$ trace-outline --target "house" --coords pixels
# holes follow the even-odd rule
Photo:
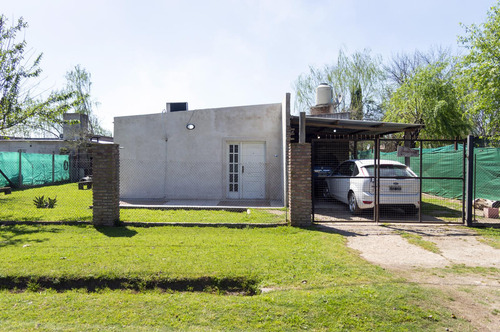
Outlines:
[[[233,205],[256,206],[283,206],[289,204],[289,198],[299,192],[287,192],[291,187],[288,181],[296,181],[289,175],[295,172],[289,163],[306,163],[309,170],[304,171],[304,182],[299,188],[300,192],[315,186],[315,194],[321,194],[320,187],[314,185],[311,170],[332,169],[340,162],[357,155],[355,141],[370,140],[372,148],[376,138],[387,134],[410,131],[421,125],[388,123],[374,121],[350,120],[348,113],[334,113],[330,101],[312,107],[310,115],[304,117],[303,131],[301,135],[299,116],[290,116],[290,94],[286,94],[282,103],[207,109],[190,110],[168,103],[166,111],[161,113],[118,117],[114,119],[114,140],[120,147],[120,198],[123,203],[153,205],[189,205],[220,206]],[[303,136],[304,143],[312,144],[312,156],[300,155],[296,161],[288,152],[291,143],[300,142],[299,136]],[[365,149],[367,144],[358,147]],[[316,173],[314,179],[319,180]]]
[[[143,201],[184,205],[203,200],[212,205],[232,205],[242,201],[251,205],[274,206],[283,206],[285,201],[286,121],[289,117],[289,99],[285,98],[282,103],[192,110],[180,109],[171,104],[167,104],[167,110],[163,113],[117,117],[114,120],[114,142],[120,145],[120,197],[122,201]]]

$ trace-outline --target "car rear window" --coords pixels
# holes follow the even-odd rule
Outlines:
[[[390,165],[380,165],[380,176],[383,177],[414,177],[414,176],[407,166],[401,165],[392,165],[388,164]],[[368,172],[370,176],[374,176],[374,165],[369,165],[364,167]]]

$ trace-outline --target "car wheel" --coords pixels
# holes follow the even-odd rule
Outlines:
[[[354,192],[351,191],[349,194],[348,198],[348,202],[349,210],[352,214],[359,214],[361,210],[358,205],[357,202],[356,196],[355,196]]]

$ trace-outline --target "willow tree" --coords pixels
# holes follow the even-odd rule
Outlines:
[[[424,129],[413,133],[412,139],[435,139],[466,136],[470,129],[470,123],[464,115],[463,110],[459,102],[459,93],[453,82],[453,74],[449,69],[448,63],[439,62],[421,67],[410,77],[396,90],[392,93],[391,98],[384,103],[385,114],[383,120],[390,122],[424,124]]]
[[[30,129],[38,133],[52,135],[58,138],[63,132],[63,113],[67,112],[84,114],[88,116],[88,121],[89,127],[85,135],[101,135],[110,136],[111,132],[105,129],[101,126],[100,121],[95,111],[99,104],[91,95],[91,85],[92,87],[91,74],[87,70],[79,65],[76,65],[73,69],[67,72],[65,76],[66,80],[66,86],[59,92],[62,94],[70,95],[68,107],[58,111],[54,110],[54,116],[57,120],[42,118],[34,118],[29,125]]]
[[[379,96],[381,84],[384,79],[384,73],[381,66],[381,58],[378,56],[372,56],[369,50],[366,49],[361,52],[358,51],[351,55],[346,54],[340,49],[336,63],[319,68],[312,66],[309,67],[309,72],[300,75],[294,83],[295,97],[295,109],[301,111],[306,111],[315,104],[315,95],[316,87],[321,83],[327,83],[332,86],[334,97],[338,111],[350,111],[352,119],[374,118],[378,118],[379,104]]]

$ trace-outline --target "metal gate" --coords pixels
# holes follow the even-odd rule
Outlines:
[[[464,223],[465,210],[464,206],[466,163],[466,140],[410,140],[373,137],[340,136],[328,140],[320,139],[312,141],[312,163],[313,221],[318,222],[383,222]]]

